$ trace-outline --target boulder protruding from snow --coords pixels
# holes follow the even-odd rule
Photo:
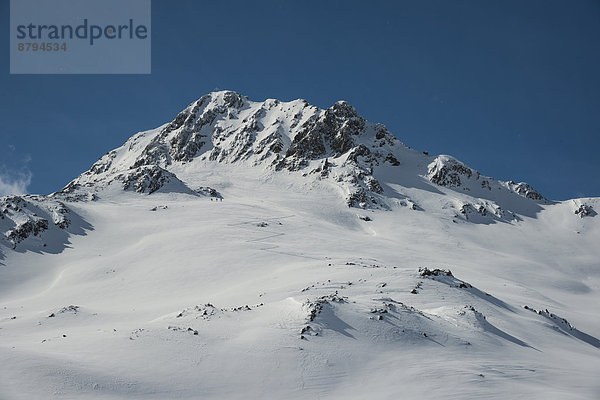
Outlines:
[[[576,204],[576,208],[573,213],[581,218],[588,217],[592,217],[598,214],[595,211],[592,206],[584,203],[579,203],[581,204]]]
[[[122,182],[124,190],[130,190],[131,189],[139,193],[145,193],[150,194],[158,190],[166,184],[175,181],[180,182],[174,174],[156,165],[147,165],[145,166],[138,167],[117,176],[116,179]]]

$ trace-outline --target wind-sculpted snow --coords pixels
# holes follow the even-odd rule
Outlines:
[[[600,349],[600,339],[586,333],[582,332],[574,327],[565,319],[554,314],[547,309],[543,310],[537,310],[525,305],[525,309],[533,312],[546,319],[551,323],[550,327],[556,331],[573,337]]]

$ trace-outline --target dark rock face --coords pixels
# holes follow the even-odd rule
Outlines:
[[[337,156],[347,152],[355,145],[354,141],[354,137],[358,136],[365,126],[365,120],[357,114],[356,110],[346,102],[337,102],[334,106],[326,110],[323,119],[322,129],[326,140]]]
[[[398,166],[402,165],[400,163],[393,154],[392,155],[391,153],[386,156],[385,161],[394,166]]]
[[[303,129],[295,136],[290,146],[285,154],[285,158],[284,165],[290,170],[297,170],[306,164],[297,160],[310,160],[323,157],[326,153],[325,143],[322,130],[322,123],[312,120],[304,123],[302,126]]]
[[[176,161],[190,161],[202,148],[209,140],[208,135],[200,133],[203,127],[212,124],[219,114],[226,111],[223,109],[218,109],[210,110],[198,118],[199,109],[209,100],[204,97],[197,102],[189,113],[183,113],[179,114],[175,121],[164,130],[162,134],[167,134],[175,129],[182,128],[169,142],[169,153],[172,159]],[[181,119],[185,117],[181,123],[177,122],[177,118]]]
[[[168,165],[172,162],[169,156],[169,151],[168,146],[160,141],[161,136],[157,136],[142,152],[143,153],[139,156],[131,167],[132,169],[147,165]]]
[[[94,174],[99,174],[103,173],[107,171],[111,165],[112,160],[116,157],[117,153],[113,149],[113,151],[107,153],[104,157],[99,160],[90,168],[89,172],[93,173]]]
[[[346,200],[346,204],[350,207],[365,208],[367,204],[369,204],[370,200],[372,201],[375,199],[369,197],[367,193],[363,188],[359,188],[359,189],[349,194]]]
[[[219,118],[231,117],[233,111],[239,111],[245,104],[245,98],[236,92],[224,92],[223,97],[223,103],[209,107],[212,99],[211,95],[205,95],[185,110],[178,114],[174,120],[168,124],[144,151],[144,155],[136,160],[134,167],[145,165],[160,163],[167,165],[174,161],[185,162],[190,161],[201,152],[204,148],[221,131],[213,125]],[[251,131],[258,126],[250,124],[250,127],[246,126],[246,131]],[[216,159],[219,155],[213,154],[211,159]],[[169,140],[168,138],[172,132],[176,132]]]
[[[462,214],[468,219],[470,214],[476,213],[484,217],[488,216],[488,212],[487,208],[482,205],[479,205],[475,206],[469,203],[465,203],[467,204],[463,204],[459,211]]]
[[[71,222],[68,216],[70,212],[64,203],[44,196],[37,196],[25,195],[23,196],[8,196],[0,198],[0,218],[8,228],[5,228],[4,237],[14,249],[18,243],[19,243],[32,236],[39,236],[50,228],[50,219],[58,229],[66,229],[70,226]]]
[[[527,198],[534,200],[544,200],[544,197],[532,187],[528,184],[523,182],[520,183],[515,185],[514,182],[509,182],[509,184],[513,183],[513,191]]]
[[[71,222],[67,215],[69,213],[69,209],[68,209],[63,202],[57,202],[49,207],[52,212],[52,218],[55,225],[62,229],[68,228],[71,224]]]
[[[360,135],[365,126],[365,120],[357,114],[355,109],[345,102],[339,102],[322,113],[320,117],[311,118],[302,125],[302,129],[295,136],[283,159],[277,165],[280,170],[283,166],[292,171],[300,169],[308,164],[309,160],[319,159],[327,156],[335,158],[353,149],[355,145],[354,138]]]
[[[426,267],[423,267],[418,270],[420,276],[424,277],[433,276],[453,276],[451,271],[450,270],[440,269],[437,268],[432,270]]]
[[[200,187],[194,190],[197,193],[206,196],[214,198],[221,199],[223,198],[221,194],[215,189],[207,186],[208,187]]]
[[[430,169],[429,174],[431,182],[441,186],[452,187],[460,187],[462,183],[461,177],[469,179],[473,175],[473,171],[469,168],[460,163],[454,161],[440,167],[437,165]]]
[[[371,176],[366,176],[365,180],[367,187],[370,191],[378,194],[382,194],[384,191],[381,185],[378,180]]]
[[[35,218],[37,219],[28,220],[24,222],[19,224],[14,228],[10,230],[5,234],[6,238],[13,242],[18,243],[27,238],[31,235],[37,236],[43,231],[48,230],[48,220],[41,218]]]
[[[174,179],[177,179],[175,175],[163,169],[156,165],[147,165],[133,169],[124,174],[116,176],[116,179],[123,182],[123,189],[127,190],[131,188],[137,192],[150,194],[156,191],[169,182]]]
[[[581,218],[588,217],[592,217],[598,214],[596,212],[591,205],[584,204],[580,204],[575,210],[574,213],[580,217]]]
[[[481,192],[482,188],[491,191],[497,189],[508,190],[528,199],[536,201],[545,201],[544,197],[532,187],[528,184],[523,182],[517,184],[513,181],[507,182],[496,181],[495,179],[481,175],[480,173],[468,167],[461,162],[449,156],[438,156],[428,167],[427,178],[434,184],[450,188],[456,188],[465,191],[469,191],[473,190]]]
[[[8,196],[0,198],[0,205],[2,212],[2,216],[3,216],[11,211],[19,212],[25,207],[27,207],[28,203],[23,197],[19,196]]]

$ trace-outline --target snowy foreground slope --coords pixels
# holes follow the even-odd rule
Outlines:
[[[401,399],[405,398],[464,399],[501,398],[600,399],[600,235],[599,198],[551,202],[525,183],[503,182],[484,176],[449,156],[427,156],[403,145],[381,125],[369,124],[344,102],[323,111],[303,101],[284,103],[273,100],[257,103],[232,92],[216,92],[199,99],[168,124],[133,136],[124,146],[109,153],[61,191],[49,196],[0,197],[0,399],[215,399],[262,398]]]

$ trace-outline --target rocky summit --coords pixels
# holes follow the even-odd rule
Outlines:
[[[269,99],[263,102],[254,102],[235,92],[221,91],[203,96],[177,115],[174,120],[157,129],[136,134],[122,146],[106,154],[88,170],[64,188],[60,193],[87,197],[91,193],[97,196],[108,185],[117,184],[128,190],[151,194],[170,182],[190,189],[195,183],[175,174],[176,168],[188,163],[195,163],[200,169],[204,163],[221,163],[297,174],[309,179],[324,180],[339,188],[349,207],[390,209],[389,196],[394,197],[394,193],[387,193],[377,178],[381,175],[390,176],[412,174],[411,179],[425,179],[428,183],[478,195],[483,191],[500,191],[521,196],[534,201],[544,201],[543,197],[527,183],[503,182],[484,176],[450,156],[433,157],[410,149],[388,131],[384,125],[367,122],[348,102],[340,101],[324,111],[302,100],[284,102]],[[493,200],[495,193],[481,195]],[[402,185],[402,180],[398,176],[395,183]]]

